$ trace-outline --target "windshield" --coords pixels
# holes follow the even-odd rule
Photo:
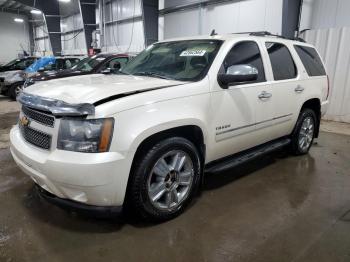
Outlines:
[[[80,61],[80,62],[71,68],[74,70],[79,71],[88,72],[92,71],[95,67],[106,59],[105,57],[98,57],[94,56],[92,57],[88,57]]]
[[[16,59],[12,61],[5,66],[7,66],[12,70],[23,70],[29,66],[35,61],[34,58],[28,58],[24,59]]]
[[[18,62],[20,62],[20,60],[19,59],[15,59],[6,64],[4,66],[8,67],[13,65]]]
[[[181,41],[158,43],[150,46],[133,59],[120,70],[121,73],[135,75],[142,75],[182,81],[199,81],[205,76],[209,69],[223,41],[215,40],[190,40],[188,41]]]

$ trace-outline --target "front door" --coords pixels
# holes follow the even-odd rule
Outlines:
[[[258,79],[254,82],[244,83],[231,86],[227,89],[213,87],[219,91],[211,93],[211,110],[213,111],[212,128],[215,133],[215,141],[212,152],[212,155],[218,158],[224,157],[255,146],[261,143],[261,138],[256,135],[256,124],[257,106],[261,103],[259,109],[268,119],[272,113],[272,108],[269,102],[272,100],[268,99],[262,103],[257,96],[264,91],[269,91],[266,81],[265,72],[260,50],[258,44],[254,41],[243,41],[235,44],[227,55],[220,69],[220,73],[227,73],[228,68],[234,65],[248,64],[254,67],[258,70]],[[219,83],[215,82],[215,85],[219,86]]]

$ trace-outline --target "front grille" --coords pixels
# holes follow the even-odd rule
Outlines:
[[[51,145],[51,135],[46,134],[40,131],[33,129],[28,126],[24,126],[20,124],[19,125],[22,135],[27,142],[43,149],[49,150]]]
[[[24,106],[22,108],[22,112],[29,118],[44,125],[51,127],[54,127],[55,118],[54,117],[29,108]]]

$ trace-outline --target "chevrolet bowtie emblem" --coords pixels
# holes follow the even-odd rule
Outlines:
[[[28,126],[30,122],[28,118],[24,116],[20,118],[20,124],[23,126]]]

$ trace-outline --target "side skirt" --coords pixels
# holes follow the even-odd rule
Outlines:
[[[239,165],[247,162],[274,151],[279,149],[291,143],[291,138],[284,137],[264,144],[253,148],[219,160],[216,160],[206,165],[204,171],[207,173],[215,173],[222,172],[235,167]]]

